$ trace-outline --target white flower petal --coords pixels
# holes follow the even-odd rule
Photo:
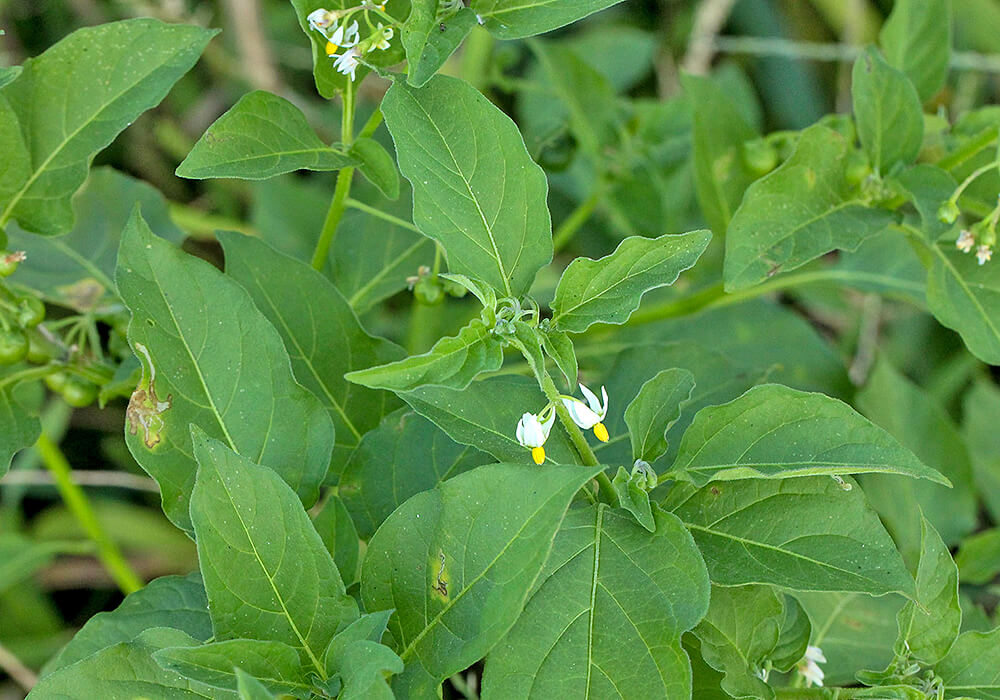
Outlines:
[[[596,413],[583,402],[574,398],[563,398],[562,401],[574,422],[582,429],[589,429],[601,421],[602,417]]]

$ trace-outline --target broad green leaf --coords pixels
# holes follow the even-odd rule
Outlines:
[[[274,697],[261,682],[240,669],[236,667],[234,670],[237,681],[237,689],[240,700],[274,700]]]
[[[777,480],[748,480],[714,483],[699,490],[687,484],[676,484],[663,504],[684,521],[705,557],[713,583],[730,586],[754,583],[770,584],[803,591],[856,591],[879,595],[890,592],[912,593],[915,586],[897,550],[861,491],[846,479],[847,490],[827,476]]]
[[[121,302],[117,297],[114,281],[116,259],[121,235],[136,205],[140,205],[143,216],[155,234],[176,244],[183,242],[184,234],[171,220],[163,195],[149,184],[107,167],[93,168],[84,186],[73,200],[75,223],[69,234],[57,237],[42,236],[25,232],[15,225],[8,226],[10,249],[26,251],[29,263],[21,265],[10,280],[38,291],[48,301],[82,312],[109,313],[120,309]]]
[[[538,412],[544,408],[546,399],[535,381],[527,377],[498,376],[475,382],[463,390],[428,386],[403,394],[402,398],[418,413],[434,423],[456,442],[474,447],[504,461],[530,463],[530,451],[518,443],[515,434],[517,424],[524,412]],[[547,464],[569,464],[576,462],[577,456],[565,432],[558,425],[553,427],[545,446]]]
[[[331,495],[321,509],[313,518],[313,525],[334,561],[344,583],[348,587],[359,580],[360,546],[358,533],[351,517],[342,500],[336,495]],[[338,494],[342,493],[342,486],[338,485]]]
[[[667,449],[666,433],[679,418],[683,404],[689,400],[695,387],[694,375],[686,369],[672,368],[660,372],[643,384],[635,398],[625,410],[624,419],[628,426],[633,459],[646,461],[652,463],[662,455]]]
[[[649,532],[655,532],[656,526],[648,491],[651,487],[649,481],[651,477],[655,485],[655,473],[651,473],[651,468],[647,465],[642,465],[637,463],[632,472],[628,472],[624,467],[619,467],[617,472],[611,481],[612,488],[618,499],[617,506],[632,514],[637,522]]]
[[[384,418],[379,426],[365,435],[344,469],[338,484],[338,495],[347,507],[362,539],[369,539],[385,519],[406,500],[417,493],[433,488],[447,479],[488,460],[487,456],[469,447],[456,443],[431,422],[407,409],[400,409]]]
[[[748,123],[737,106],[719,83],[706,78],[683,74],[682,83],[685,93],[689,96],[693,114],[692,153],[696,193],[701,212],[712,230],[719,235],[726,232],[747,188],[756,179],[743,162],[742,144],[759,136],[756,129]]]
[[[867,238],[881,231],[892,220],[892,214],[884,210],[867,208],[845,179],[847,143],[842,135],[824,126],[816,125],[802,132],[794,153],[782,166],[748,188],[742,203],[733,218],[726,235],[725,281],[726,291],[736,291],[762,282],[777,273],[792,270],[834,249],[854,250]]]
[[[625,239],[612,254],[597,260],[578,258],[567,267],[560,280],[551,306],[553,311],[552,321],[558,329],[570,332],[582,332],[597,322],[623,324],[639,305],[641,298],[647,291],[672,284],[676,281],[681,272],[692,267],[707,247],[712,235],[707,229],[678,235],[665,235],[655,239],[632,237]]]
[[[411,60],[408,66],[407,82],[415,87],[423,86],[446,62],[477,23],[475,12],[468,8],[462,8],[456,13],[434,26],[421,50],[419,58],[415,63]]]
[[[236,694],[208,686],[161,667],[153,658],[152,654],[160,649],[177,646],[196,646],[199,642],[182,631],[163,627],[154,627],[140,631],[133,639],[116,643],[71,665],[65,666],[43,678],[27,696],[33,700],[91,697],[106,700],[134,700],[138,698],[169,698],[173,700],[205,699],[216,700],[236,698]]]
[[[868,47],[856,61],[852,73],[852,102],[859,139],[876,173],[887,175],[898,164],[910,165],[916,158],[922,145],[924,124],[920,99],[913,84],[903,73],[890,66],[874,47]]]
[[[362,598],[368,610],[396,607],[389,627],[407,669],[392,682],[398,697],[425,697],[433,693],[443,679],[465,668],[486,654],[515,623],[551,548],[572,496],[600,469],[584,467],[501,464],[480,467],[409,499],[384,522],[369,544],[362,572]]]
[[[960,581],[967,584],[980,585],[990,583],[1000,572],[1000,528],[994,528],[977,533],[969,537],[962,542],[958,552],[955,557],[955,563],[958,567]]]
[[[659,37],[653,27],[642,28],[631,24],[611,22],[603,22],[598,24],[583,25],[566,38],[566,43],[581,58],[611,82],[616,92],[622,93],[637,85],[653,71]]]
[[[393,613],[392,609],[364,614],[341,630],[333,638],[324,653],[324,661],[327,677],[332,678],[338,674],[344,664],[343,655],[351,645],[359,641],[366,641],[379,642],[385,634],[389,619]]]
[[[544,353],[555,362],[571,391],[575,390],[578,381],[579,369],[573,342],[566,333],[550,328],[541,334]]]
[[[692,689],[689,663],[679,637],[696,624],[708,607],[709,584],[705,565],[689,534],[675,517],[657,509],[655,534],[641,528],[626,514],[601,505],[573,510],[566,516],[536,589],[520,618],[502,642],[488,656],[483,680],[484,698],[580,698],[613,697],[633,698],[688,697]]]
[[[394,700],[395,696],[390,688],[388,675],[403,673],[404,667],[402,660],[387,646],[371,641],[364,640],[348,647],[343,656],[342,669],[339,673],[344,687],[338,696],[338,700]]]
[[[382,110],[395,143],[400,169],[414,187],[414,223],[425,235],[438,241],[444,248],[451,271],[483,280],[505,296],[519,296],[526,292],[539,268],[548,264],[552,258],[551,224],[546,203],[547,183],[544,173],[530,158],[515,124],[473,87],[453,78],[438,76],[417,90],[397,80],[383,99]]]
[[[206,262],[193,257],[153,235],[139,214],[135,212],[123,234],[116,277],[119,292],[132,313],[128,340],[143,363],[143,378],[129,402],[126,442],[136,461],[160,483],[164,511],[177,526],[190,530],[188,503],[197,471],[188,426],[194,423],[257,463],[270,467],[293,487],[306,505],[311,505],[328,470],[335,434],[328,414],[319,400],[295,381],[281,337],[239,285]]]
[[[472,10],[483,19],[486,29],[497,38],[506,39],[517,39],[550,31],[583,18],[593,13],[616,4],[622,0],[535,0],[529,3],[522,0],[472,0],[471,5]]]
[[[32,158],[26,138],[20,127],[18,116],[4,92],[0,90],[0,149],[5,154],[0,164],[0,202],[6,202],[16,195],[19,190],[32,174]],[[7,236],[4,232],[5,226],[0,223],[0,245],[6,248]]]
[[[731,403],[701,409],[684,435],[676,461],[669,474],[673,478],[690,481],[700,487],[711,481],[763,478],[881,473],[922,478],[939,484],[950,485],[945,477],[925,465],[884,430],[871,423],[846,404],[820,393],[801,392],[778,384],[765,384],[753,388]]]
[[[160,666],[192,680],[201,682],[218,689],[237,691],[238,681],[235,671],[236,667],[250,674],[258,680],[269,690],[276,693],[286,693],[299,697],[310,698],[310,684],[304,682],[306,672],[295,649],[281,642],[250,639],[235,639],[209,643],[204,645],[167,648],[154,653],[153,657]]]
[[[175,171],[178,176],[191,179],[217,178],[264,179],[301,169],[321,171],[335,170],[355,164],[358,159],[340,149],[326,145],[315,133],[300,110],[288,100],[268,92],[258,90],[245,95],[229,110],[215,121],[202,136]]]
[[[397,199],[400,194],[400,185],[399,174],[394,160],[385,148],[374,139],[366,137],[356,139],[351,145],[349,151],[350,156],[357,160],[361,173],[389,199]]]
[[[903,480],[887,475],[866,475],[861,478],[863,488],[908,562],[915,566],[920,554],[920,511],[927,518],[948,546],[955,545],[975,528],[977,507],[968,454],[958,430],[944,410],[933,398],[913,384],[883,360],[876,364],[867,384],[857,397],[857,405],[866,416],[898,440],[924,463],[937,470],[953,483],[950,489],[926,480]]]
[[[22,449],[30,446],[35,443],[41,432],[41,425],[37,417],[29,413],[26,407],[19,402],[15,395],[17,393],[12,385],[6,384],[0,378],[0,476],[6,475],[15,454]]]
[[[70,199],[85,179],[91,159],[142,113],[158,104],[174,83],[192,67],[216,31],[185,24],[169,25],[144,17],[79,29],[37,57],[26,61],[21,76],[3,88],[3,95],[16,115],[20,131],[31,158],[26,178],[15,185],[10,170],[0,173],[0,228],[13,218],[25,230],[50,236],[69,230],[74,222]],[[5,128],[0,134],[0,144],[7,145],[11,136]],[[16,171],[23,172],[20,161],[16,161]]]
[[[786,593],[781,596],[784,612],[778,642],[770,656],[773,667],[782,672],[786,672],[792,669],[803,657],[808,647],[812,629],[808,615],[797,599]]]
[[[933,97],[944,84],[948,71],[952,40],[952,16],[950,0],[897,0],[893,6],[892,12],[880,31],[879,40],[889,64],[901,71],[912,81],[922,101],[926,101]]]
[[[930,666],[943,658],[959,635],[962,617],[959,601],[959,571],[949,552],[948,548],[926,518],[921,518],[921,553],[916,575],[916,595],[914,600],[907,601],[897,615],[899,633],[896,644],[897,653],[905,653]]]
[[[290,357],[295,378],[318,398],[328,412],[336,430],[332,470],[338,474],[365,433],[377,426],[382,417],[399,405],[398,400],[387,392],[375,391],[353,384],[343,378],[346,372],[397,359],[405,354],[393,343],[367,334],[349,304],[331,282],[308,265],[281,254],[260,240],[238,234],[221,232],[217,235],[226,255],[226,273],[242,285],[260,311],[277,330]]]
[[[170,627],[181,631],[200,641],[208,640],[213,634],[204,587],[199,573],[193,573],[186,576],[167,576],[156,579],[140,590],[128,595],[114,611],[99,613],[90,618],[74,637],[44,669],[45,675],[71,665],[107,647],[132,640],[145,630],[156,627]]]
[[[889,181],[893,185],[897,184],[903,188],[920,217],[920,227],[926,239],[933,242],[952,230],[953,225],[942,221],[938,217],[938,210],[942,203],[950,197],[958,185],[953,174],[929,163],[919,163],[907,169]]]
[[[694,635],[689,633],[684,636],[683,647],[690,659],[692,670],[692,687],[691,700],[729,700],[731,696],[721,689],[721,682],[724,676],[706,663],[702,656],[700,643]]]
[[[864,241],[855,251],[841,253],[833,269],[819,273],[829,275],[829,280],[865,292],[874,292],[889,298],[898,298],[922,309],[926,307],[926,284],[927,272],[909,238],[900,232],[892,229],[886,229]]]
[[[357,617],[356,602],[348,596],[334,562],[295,495],[272,470],[255,465],[193,427],[194,451],[200,467],[191,502],[191,513],[216,641],[243,638],[284,642],[303,653],[303,662],[323,675],[322,654],[339,625]]]
[[[733,698],[774,698],[774,692],[759,676],[766,667],[765,662],[778,643],[781,624],[784,618],[784,609],[781,598],[772,588],[764,586],[750,586],[728,587],[712,586],[711,601],[706,615],[692,632],[700,640],[702,657],[710,666],[725,674],[720,686]]]
[[[408,73],[408,82],[417,87],[421,86],[425,81],[416,81],[414,76],[435,27],[439,3],[438,0],[411,0],[409,14],[400,29],[400,37],[406,53]]]
[[[1000,266],[993,264],[978,265],[974,256],[961,253],[950,242],[931,245],[934,255],[927,285],[927,301],[931,311],[941,324],[958,332],[970,351],[980,359],[990,364],[1000,364]]]
[[[386,389],[398,392],[411,391],[425,385],[440,386],[462,390],[480,373],[499,369],[503,361],[503,343],[480,319],[474,319],[455,336],[440,339],[428,352],[383,365],[349,372],[344,377],[350,382],[374,389]]]
[[[871,667],[882,668],[893,659],[892,647],[897,634],[896,615],[904,601],[900,596],[892,595],[877,597],[856,593],[799,593],[794,594],[806,611],[812,623],[813,636],[810,643],[821,648],[828,662],[822,665],[827,685],[856,684],[855,675],[860,668]]]
[[[1000,415],[1000,387],[986,379],[977,380],[965,395],[962,402],[963,416],[961,432],[970,457],[974,481],[984,505],[995,523],[1000,523],[1000,430],[997,430],[996,416]]]
[[[1000,627],[988,633],[966,632],[959,637],[950,651],[935,667],[934,671],[945,685],[945,698],[975,698],[979,700],[995,700],[1000,698]]]

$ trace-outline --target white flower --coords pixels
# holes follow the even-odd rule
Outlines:
[[[979,245],[976,251],[976,257],[980,266],[991,260],[992,251],[989,245]]]
[[[544,444],[548,438],[555,419],[555,412],[551,410],[547,418],[541,419],[537,415],[530,413],[524,413],[517,425],[516,432],[516,437],[520,445],[531,449],[532,457],[536,464],[543,464],[545,457]]]
[[[354,21],[351,25],[347,26],[342,25],[336,28],[328,38],[328,42],[326,46],[326,51],[327,55],[333,57],[340,48],[345,48],[350,49],[357,45],[359,37],[358,21]],[[353,66],[348,70],[343,70],[338,65],[338,70],[343,73],[350,73],[353,80]],[[353,65],[356,66],[356,60]]]
[[[607,415],[608,403],[608,397],[605,387],[601,387],[603,401],[599,401],[596,395],[585,386],[580,383],[579,388],[587,400],[586,404],[578,399],[571,397],[563,397],[562,401],[575,423],[583,429],[593,428],[596,436],[603,442],[607,442],[609,438],[608,431],[602,422]]]
[[[318,31],[326,35],[326,30],[336,22],[336,14],[324,8],[320,8],[312,12],[307,16],[307,20],[311,29]]]
[[[968,229],[962,230],[956,242],[956,248],[957,248],[964,253],[969,253],[975,244],[975,238]]]
[[[818,647],[809,645],[807,648],[805,655],[798,665],[797,668],[798,673],[805,679],[807,688],[813,685],[819,686],[823,686],[824,673],[818,664],[823,663],[827,661],[821,649]]]
[[[337,57],[335,63],[335,67],[341,74],[349,75],[351,80],[355,80],[355,71],[359,63],[360,52],[357,47],[351,47],[343,54]]]
[[[394,31],[392,27],[386,27],[380,22],[377,27],[371,38],[372,43],[369,50],[379,49],[386,50],[390,48],[390,41],[394,35]]]

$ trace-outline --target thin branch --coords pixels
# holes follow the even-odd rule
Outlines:
[[[703,75],[707,73],[717,49],[714,41],[725,24],[735,3],[735,0],[706,0],[698,5],[686,54],[682,63],[682,71],[698,75]]]
[[[38,675],[25,665],[12,653],[0,643],[0,668],[27,691],[29,691],[38,683]]]
[[[79,486],[92,487],[109,487],[157,493],[159,489],[155,481],[149,478],[124,472],[96,470],[81,470],[75,469],[72,473],[72,481]],[[0,479],[0,486],[13,486],[17,485],[36,486],[56,486],[55,480],[51,473],[45,470],[37,470],[19,469],[10,472]]]

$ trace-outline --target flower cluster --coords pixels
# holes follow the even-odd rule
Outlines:
[[[804,656],[797,666],[798,674],[806,681],[806,688],[814,685],[823,687],[824,673],[819,664],[827,661],[821,649],[818,647],[809,645]]]
[[[607,415],[608,405],[608,396],[605,387],[601,387],[602,400],[585,386],[580,383],[580,389],[587,402],[568,396],[561,396],[560,399],[573,421],[582,429],[593,429],[595,435],[601,442],[607,442],[609,438],[608,430],[602,422]],[[538,414],[524,413],[518,423],[516,430],[516,438],[521,446],[529,448],[534,462],[540,465],[545,461],[544,445],[548,438],[555,418],[555,406],[550,403]]]
[[[385,13],[385,3],[376,4],[366,3],[342,10],[328,10],[322,7],[310,13],[307,18],[311,29],[320,33],[326,40],[325,53],[333,60],[336,70],[354,80],[356,70],[363,56],[375,50],[387,50],[394,35],[394,28],[379,22],[373,26],[370,17],[371,11],[391,21]],[[359,12],[363,12],[364,19],[368,26],[369,34],[363,41],[360,37],[360,28],[357,20],[351,21],[352,16]]]
[[[983,241],[977,247],[977,240],[975,235],[968,229],[963,229],[956,241],[956,247],[964,253],[970,253],[975,247],[978,264],[982,265],[991,260],[992,254],[992,247],[989,242]]]

